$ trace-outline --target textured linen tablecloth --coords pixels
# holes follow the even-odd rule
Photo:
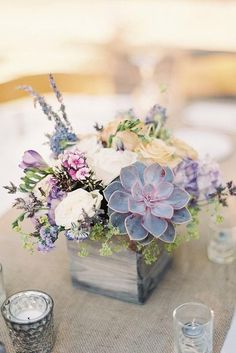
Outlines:
[[[4,266],[6,288],[9,295],[17,291],[28,289],[38,289],[48,292],[55,300],[55,321],[57,333],[57,338],[54,353],[173,353],[173,345],[172,312],[180,304],[190,301],[199,301],[208,304],[215,312],[215,320],[214,353],[219,353],[230,325],[236,299],[236,263],[228,265],[217,265],[208,261],[206,254],[207,231],[201,233],[201,240],[185,244],[175,252],[172,266],[145,305],[141,306],[120,301],[85,292],[72,287],[69,274],[67,252],[65,238],[61,237],[57,244],[57,249],[50,254],[45,255],[34,252],[33,256],[21,248],[19,236],[10,230],[10,223],[16,214],[15,210],[9,212],[0,220],[0,260]],[[1,316],[0,321],[0,340],[4,342],[9,352],[14,352],[4,322]]]

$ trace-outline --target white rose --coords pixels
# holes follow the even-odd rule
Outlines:
[[[111,148],[102,148],[96,153],[89,157],[87,161],[90,167],[95,173],[97,179],[102,180],[105,185],[107,185],[113,180],[120,175],[121,168],[131,165],[137,161],[137,154],[133,152],[127,150],[123,151],[117,151]]]
[[[71,224],[84,219],[84,211],[90,218],[95,214],[95,210],[100,208],[103,197],[97,189],[91,192],[88,192],[83,189],[78,189],[68,193],[66,197],[59,203],[55,210],[55,221],[58,226],[63,226],[67,229],[71,228]]]

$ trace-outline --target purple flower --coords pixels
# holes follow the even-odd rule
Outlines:
[[[208,159],[210,158],[206,158],[199,163],[198,174],[198,183],[199,189],[204,195],[206,199],[208,199],[210,194],[214,193],[215,192],[217,187],[219,187],[222,183],[223,182],[222,177],[218,163],[214,162],[215,161]]]
[[[38,245],[38,250],[43,252],[47,252],[51,250],[55,247],[54,243],[58,238],[59,231],[59,227],[55,226],[42,226],[39,231],[40,237]]]
[[[53,184],[49,194],[49,195],[47,199],[47,207],[49,208],[48,212],[48,216],[49,220],[52,225],[55,225],[55,210],[57,206],[60,202],[66,195],[66,193],[64,192],[56,185],[56,181],[53,182],[55,183],[54,186]]]
[[[53,134],[50,138],[50,147],[54,155],[57,156],[61,153],[69,146],[75,144],[75,143],[78,139],[75,133],[72,132],[69,128],[64,126],[64,125],[59,124],[61,125],[57,125],[55,130]]]
[[[48,167],[48,164],[47,164],[39,153],[33,150],[27,150],[29,151],[25,151],[23,157],[22,161],[19,165],[19,167],[23,169],[32,168],[43,169]]]
[[[108,202],[108,206],[111,212],[110,221],[114,227],[118,228],[121,234],[128,234],[131,240],[148,242],[154,238],[170,243],[174,242],[176,234],[174,225],[185,223],[191,220],[191,215],[185,206],[188,204],[190,196],[186,191],[173,184],[173,174],[170,168],[167,167],[163,168],[157,163],[147,166],[139,162],[137,162],[132,165],[121,169],[119,180],[117,180],[108,185],[104,191],[104,196]]]
[[[82,241],[87,239],[89,235],[85,230],[81,229],[81,230],[77,228],[78,229],[72,229],[74,228],[67,230],[65,231],[65,235],[68,240],[73,240]]]
[[[198,161],[190,159],[186,159],[175,168],[175,183],[179,186],[183,188],[191,195],[194,202],[196,202],[199,198],[202,194],[207,200],[211,193],[215,192],[217,187],[222,184],[222,179],[220,171],[218,164],[208,159],[202,161]]]
[[[154,105],[148,113],[145,119],[145,123],[147,124],[158,123],[165,124],[167,117],[166,112],[166,108],[163,107],[157,104],[155,105]]]
[[[180,187],[185,189],[192,197],[195,201],[198,200],[199,196],[200,196],[200,192],[198,184],[199,162],[191,159],[185,159],[176,167],[174,171],[175,177],[174,182]]]

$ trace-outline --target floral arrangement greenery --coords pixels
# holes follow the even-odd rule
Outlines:
[[[107,256],[127,248],[143,253],[146,263],[150,264],[155,261],[163,248],[171,252],[182,243],[198,237],[199,213],[203,206],[211,207],[218,221],[221,221],[219,206],[227,206],[227,196],[236,194],[236,189],[232,182],[223,185],[220,171],[217,164],[209,160],[200,160],[195,150],[184,142],[176,138],[166,127],[166,109],[158,105],[154,106],[143,119],[138,118],[132,110],[120,114],[106,126],[96,124],[94,134],[89,136],[77,136],[68,120],[62,96],[57,87],[53,77],[49,74],[49,80],[60,106],[58,113],[37,93],[30,87],[24,86],[20,88],[31,94],[49,120],[54,121],[54,132],[47,136],[51,152],[51,162],[47,163],[40,154],[33,150],[26,151],[19,166],[24,171],[20,186],[16,186],[11,182],[10,186],[5,186],[9,193],[22,193],[15,200],[14,207],[22,211],[12,225],[14,229],[22,235],[25,248],[32,250],[36,246],[39,251],[47,252],[54,248],[60,232],[64,232],[68,240],[80,242],[80,256],[89,255],[89,240],[101,242],[100,255]],[[27,218],[32,219],[33,229],[32,233],[25,233],[21,225]],[[187,229],[184,231],[182,225]]]

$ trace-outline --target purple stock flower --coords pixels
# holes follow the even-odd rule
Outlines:
[[[174,172],[175,176],[174,180],[177,185],[183,188],[192,196],[193,200],[198,200],[200,193],[198,185],[198,180],[199,162],[195,160],[189,159],[185,159],[175,168]]]
[[[193,202],[196,202],[199,198],[202,193],[207,200],[211,193],[215,192],[217,187],[222,183],[222,179],[218,163],[208,160],[198,161],[190,159],[186,159],[175,168],[175,183],[179,186],[185,189],[192,197]]]
[[[25,169],[30,168],[34,168],[43,169],[48,167],[48,164],[47,164],[39,153],[33,150],[27,150],[29,151],[25,151],[23,157],[22,161],[19,165],[20,168]]]
[[[108,202],[108,206],[111,212],[110,217],[110,221],[114,227],[118,228],[121,234],[128,234],[131,240],[140,241],[144,243],[156,238],[169,243],[174,242],[176,234],[174,225],[177,224],[185,223],[191,220],[191,215],[185,206],[188,204],[190,196],[186,191],[173,184],[173,175],[172,170],[168,167],[163,168],[158,163],[147,166],[141,162],[137,162],[132,165],[121,169],[119,180],[116,180],[108,185],[104,191],[104,196]]]
[[[215,192],[217,187],[219,187],[222,183],[223,182],[222,177],[218,163],[215,162],[209,158],[207,158],[199,162],[198,175],[198,185],[200,192],[202,192],[207,200],[208,200],[210,194],[214,193]]]
[[[65,197],[66,193],[59,188],[56,184],[56,180],[54,179],[52,179],[52,187],[49,193],[47,200],[47,207],[49,208],[48,212],[48,216],[49,220],[52,225],[55,225],[55,210],[57,206],[64,197]]]

